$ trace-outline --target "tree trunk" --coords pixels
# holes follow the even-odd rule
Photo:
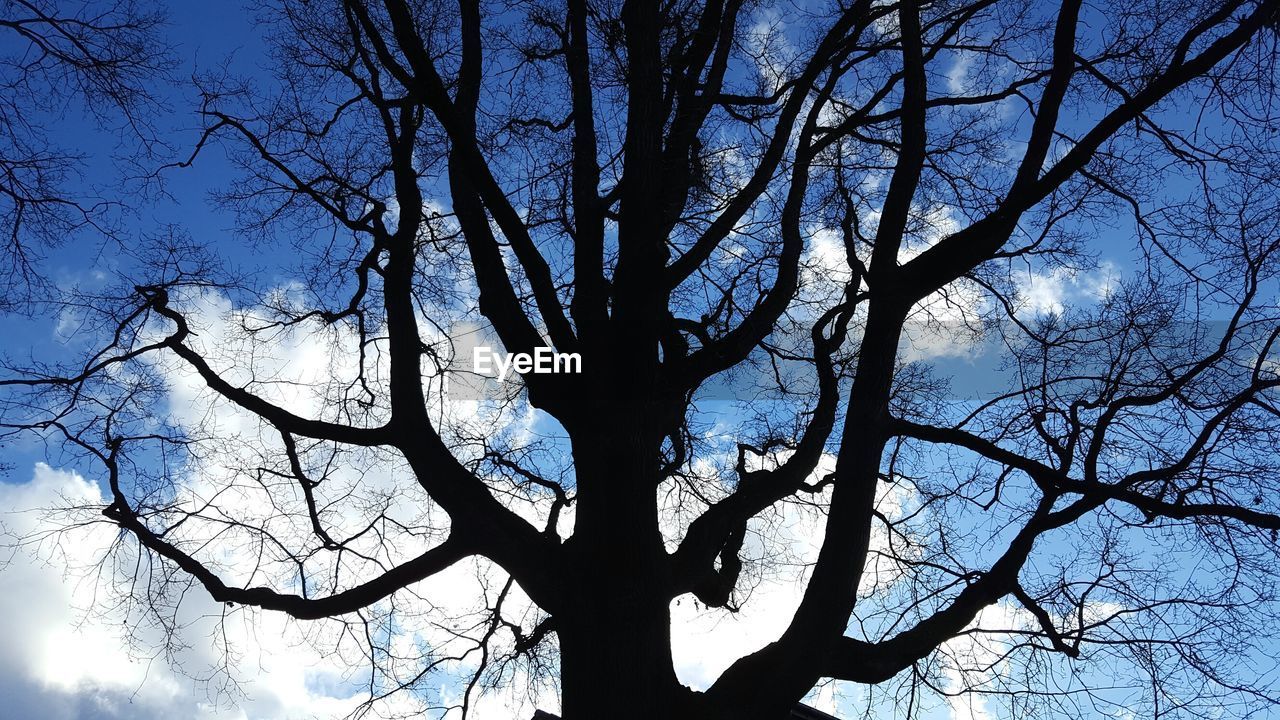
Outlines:
[[[586,622],[579,620],[560,631],[562,720],[648,720],[689,717],[686,709],[689,692],[676,680],[670,653],[668,613],[610,602],[605,613]]]
[[[650,408],[618,409],[596,426],[571,432],[578,489],[574,536],[568,545],[574,587],[568,611],[557,625],[561,654],[562,720],[647,720],[682,717],[689,693],[676,679],[671,652],[665,549],[658,523],[656,496],[660,437],[646,425]]]

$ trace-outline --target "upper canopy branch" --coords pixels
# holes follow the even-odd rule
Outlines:
[[[538,310],[556,347],[565,350],[574,348],[575,336],[566,316],[548,265],[538,249],[527,227],[492,172],[477,139],[473,119],[468,121],[468,115],[474,113],[474,101],[467,102],[478,90],[481,79],[478,74],[465,72],[474,65],[464,67],[459,103],[450,97],[433,59],[423,44],[412,10],[403,0],[387,0],[385,4],[394,39],[412,73],[412,78],[406,78],[408,89],[423,99],[450,138],[458,162],[512,247],[532,287]],[[362,22],[362,28],[367,35],[382,37],[378,27],[359,0],[347,0]],[[463,39],[471,58],[478,52],[479,26],[473,19]],[[468,15],[468,6],[474,6],[474,0],[462,0],[464,18]],[[458,104],[471,111],[460,113]]]
[[[846,56],[851,50],[849,44],[875,22],[893,11],[891,6],[874,7],[871,2],[860,0],[844,9],[819,42],[810,58],[796,78],[786,84],[785,100],[777,115],[773,132],[765,149],[746,183],[734,194],[725,207],[687,250],[671,263],[667,271],[669,287],[674,288],[694,274],[730,234],[769,187],[794,140],[795,124],[805,107],[816,84],[825,73],[836,73],[831,64],[834,57]],[[815,103],[812,112],[816,112],[822,103]]]
[[[904,291],[917,301],[956,279],[1003,246],[1025,212],[1051,194],[1087,166],[1104,143],[1127,124],[1140,118],[1152,107],[1183,86],[1198,79],[1252,41],[1261,28],[1272,22],[1279,6],[1276,0],[1264,0],[1230,29],[1188,60],[1175,55],[1158,74],[1089,129],[1047,170],[1042,169],[1056,131],[1058,112],[1076,66],[1074,15],[1069,26],[1060,25],[1055,39],[1053,69],[1041,100],[1028,144],[1008,194],[994,211],[963,229],[951,234],[904,265],[902,275]],[[1251,3],[1246,0],[1233,0],[1225,4],[1212,16],[1210,26],[1214,28]],[[1185,33],[1180,47],[1188,47],[1210,30],[1201,23]],[[1074,4],[1064,3],[1064,12]]]

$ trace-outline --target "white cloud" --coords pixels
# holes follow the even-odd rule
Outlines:
[[[950,95],[959,96],[966,93],[970,71],[975,62],[976,53],[961,51],[956,53],[954,60],[945,75],[947,88]]]
[[[77,542],[41,549],[45,564],[22,552],[1,571],[5,587],[16,589],[0,597],[0,632],[15,640],[0,650],[0,695],[31,699],[52,720],[104,717],[280,718],[342,715],[359,703],[359,657],[352,647],[324,653],[335,642],[323,623],[296,623],[275,612],[236,616],[219,632],[218,618],[224,610],[198,590],[188,594],[182,613],[182,637],[189,645],[175,656],[193,676],[205,674],[223,660],[211,639],[223,632],[237,651],[227,660],[232,674],[249,679],[242,698],[219,696],[205,685],[173,670],[161,656],[150,662],[120,644],[121,617],[108,611],[99,587],[79,571],[93,567],[117,533],[107,524],[87,528]],[[707,687],[731,662],[779,637],[797,606],[822,535],[824,516],[820,508],[781,502],[754,522],[743,552],[755,567],[749,598],[739,614],[701,609],[689,595],[673,602],[673,647],[679,678],[695,687]],[[273,381],[257,389],[298,413],[317,416],[327,405],[325,396],[303,388],[352,373],[352,336],[317,337],[309,328],[279,335],[269,347],[247,351],[234,324],[257,311],[236,309],[223,297],[210,294],[190,298],[198,340],[237,383],[253,378]],[[170,385],[170,412],[178,423],[239,441],[182,470],[177,502],[192,508],[217,492],[227,508],[264,524],[280,522],[252,485],[236,481],[236,469],[253,465],[273,441],[257,421],[225,403],[217,403],[190,370],[167,361],[156,366]],[[501,578],[486,564],[463,564],[414,588],[417,596],[403,599],[410,610],[434,607],[455,618],[477,611],[482,582],[492,591]],[[92,506],[103,503],[98,487],[78,475],[40,465],[29,483],[0,486],[0,506],[22,510],[56,505],[60,498]],[[417,490],[399,468],[377,474],[358,464],[334,472],[332,486],[347,491],[411,493]],[[408,611],[397,629],[394,645],[410,656],[423,644],[442,649],[457,641],[452,632]],[[474,717],[481,720],[531,715],[532,704],[520,702],[524,684],[515,681],[481,699]],[[833,235],[818,236],[810,258],[824,268],[843,267],[843,249]],[[871,567],[860,591],[867,594],[895,579],[895,567]],[[886,485],[878,502],[891,517],[912,499]],[[1106,293],[1109,281],[1074,278],[1057,280],[1083,292]],[[17,534],[30,534],[39,516],[26,511],[5,520]],[[157,629],[137,628],[139,648],[155,647],[164,639]],[[221,558],[229,568],[254,567],[230,548]],[[521,412],[509,420],[526,434],[534,421],[532,413]],[[356,520],[339,509],[326,518],[337,527],[348,527]],[[512,617],[527,611],[532,604],[517,591],[512,599]],[[480,421],[482,408],[473,404],[459,410],[462,420]],[[414,539],[390,550],[407,554],[421,551],[422,538]],[[404,694],[392,702],[411,710],[419,700]],[[280,537],[307,537],[308,528],[277,532]],[[533,698],[543,709],[555,709],[553,696]],[[816,697],[829,707],[835,702],[834,690]],[[825,457],[818,473],[828,472],[835,459]],[[206,532],[192,524],[188,540]],[[81,623],[89,607],[95,608],[91,623]],[[883,530],[872,541],[884,545]],[[456,685],[437,690],[456,693]],[[367,463],[387,458],[358,458]]]
[[[103,505],[100,488],[76,473],[39,464],[28,483],[0,485],[0,506],[13,509],[2,517],[7,535],[45,540],[18,548],[0,568],[0,637],[0,693],[17,717],[53,720],[196,718],[203,720],[280,720],[345,717],[363,700],[367,669],[351,645],[338,645],[337,624],[329,621],[299,622],[275,612],[233,611],[220,623],[225,609],[198,589],[188,592],[178,613],[177,651],[169,658],[157,652],[167,639],[161,630],[123,612],[111,590],[111,571],[132,565],[132,544],[126,540],[119,563],[101,561],[118,534],[106,521],[60,536],[47,533],[66,517],[47,509]],[[462,618],[478,609],[485,578],[492,594],[497,575],[488,565],[462,563],[415,588],[423,598],[417,610],[433,608],[437,618]],[[523,698],[524,686],[518,683],[480,698],[472,715],[477,720],[505,720],[517,706],[529,717],[535,704],[554,711],[555,699],[546,695]],[[408,659],[427,641],[443,652],[452,633],[441,627],[413,625],[414,612],[408,612],[392,646]],[[382,704],[381,712],[426,713],[422,700],[401,693]],[[511,598],[512,617],[530,603],[516,588]],[[240,682],[233,690],[221,686],[223,671]],[[409,597],[400,601],[406,611],[417,602]],[[447,695],[454,691],[447,685],[435,690]],[[232,650],[224,655],[223,640]]]
[[[93,506],[87,516],[100,522],[58,546],[50,542],[21,549],[0,572],[0,584],[17,589],[0,597],[0,633],[15,640],[0,648],[0,697],[28,698],[35,709],[18,716],[73,720],[88,718],[212,718],[217,720],[344,716],[367,697],[368,663],[359,631],[344,639],[336,621],[297,622],[280,613],[230,609],[213,602],[199,586],[185,593],[177,613],[176,651],[169,657],[159,654],[168,637],[121,610],[112,570],[133,567],[132,541],[125,541],[117,564],[97,565],[118,534],[96,511],[104,504],[98,486],[77,474],[40,465],[30,482],[0,486],[0,506],[20,510],[3,518],[14,537],[32,537],[66,520],[35,510],[70,503]],[[220,511],[304,549],[311,532],[294,482],[277,480],[269,493],[251,469],[279,462],[283,452],[278,434],[254,417],[212,394],[192,369],[168,356],[151,362],[168,387],[167,419],[202,441],[187,464],[169,469],[174,507],[192,511],[216,496]],[[178,300],[194,331],[191,341],[232,384],[254,383],[253,390],[295,413],[318,418],[333,410],[332,394],[355,376],[358,338],[349,330],[308,325],[274,333],[265,344],[245,335],[242,325],[260,325],[269,318],[262,308],[237,308],[219,293],[194,293]],[[383,502],[386,515],[407,527],[433,526],[442,536],[448,521],[425,497],[397,455],[360,453],[342,457],[316,492],[323,504],[334,501],[323,517],[333,535],[340,538],[364,528],[370,507]],[[422,668],[413,658],[427,650],[445,655],[464,644],[440,618],[474,619],[484,607],[480,582],[486,581],[492,596],[502,579],[488,564],[462,563],[396,597],[398,615],[391,643],[405,660],[386,665],[394,677],[406,680]],[[191,548],[218,537],[200,557],[214,564],[230,584],[268,584],[289,592],[298,579],[287,558],[255,549],[254,531],[222,527],[214,515],[209,523],[189,520],[169,538]],[[432,416],[493,431],[499,421],[517,437],[535,422],[531,411],[438,401]],[[470,716],[476,720],[506,720],[515,707],[555,709],[555,700],[544,694],[526,699],[522,677],[480,699]],[[368,579],[378,568],[347,553],[340,564],[320,552],[308,571],[314,594]],[[369,555],[390,564],[425,550],[436,540],[390,525],[367,535]],[[425,713],[424,697],[449,696],[473,663],[469,660],[425,681],[426,695],[399,694],[379,706],[382,712]],[[516,586],[508,600],[509,617],[536,621],[529,600]],[[366,369],[375,388],[386,378],[385,365],[377,361]],[[235,692],[227,692],[220,669],[240,682]],[[297,289],[279,288],[277,301]],[[535,521],[537,512],[517,507]]]
[[[951,720],[989,720],[995,716],[983,695],[966,691],[970,689],[982,690],[1001,672],[1002,658],[1015,636],[1010,633],[968,632],[944,643],[940,650],[943,660],[942,669],[946,691],[951,694],[946,698]],[[966,632],[978,629],[1015,631],[1031,627],[1034,621],[1025,609],[1007,602],[1000,602],[983,608],[967,627]]]
[[[756,53],[753,57],[757,70],[768,91],[776,91],[788,78],[788,67],[795,53],[795,49],[785,35],[786,22],[775,10],[764,10],[757,13],[748,29],[748,46],[752,47]]]
[[[1018,288],[1018,310],[1020,315],[1029,316],[1060,314],[1073,304],[1090,303],[1105,299],[1114,291],[1119,281],[1119,268],[1111,261],[1104,261],[1095,269],[1089,272],[1081,272],[1068,268],[1055,268],[1046,272],[1032,270],[1014,275]]]
[[[214,720],[331,716],[348,712],[355,703],[316,691],[314,679],[335,670],[326,658],[301,656],[296,646],[297,637],[279,619],[263,622],[253,640],[256,648],[242,655],[232,670],[254,681],[245,687],[250,696],[233,705],[200,682],[175,671],[162,656],[149,657],[145,651],[164,640],[161,630],[147,625],[131,627],[135,647],[122,642],[123,619],[91,572],[116,538],[115,528],[103,522],[60,536],[40,534],[55,520],[42,509],[102,504],[100,488],[77,474],[38,464],[29,482],[0,485],[0,506],[13,509],[4,515],[5,530],[17,536],[46,538],[43,543],[18,549],[0,569],[0,633],[7,641],[0,645],[0,697],[6,698],[8,716],[51,720],[195,718]],[[188,624],[182,635],[188,645],[173,656],[194,676],[208,675],[221,661],[209,638],[220,608],[201,593],[191,593],[181,617]],[[233,621],[226,629],[236,641],[241,629]]]

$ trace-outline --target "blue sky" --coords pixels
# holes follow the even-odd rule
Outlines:
[[[133,146],[134,138],[113,128],[102,128],[73,101],[68,106],[48,109],[41,120],[52,143],[85,156],[82,175],[68,179],[72,194],[90,201],[112,197],[126,187],[133,204],[122,218],[126,237],[139,238],[160,234],[169,226],[179,227],[197,241],[215,247],[235,263],[253,263],[265,268],[280,268],[275,248],[250,247],[234,231],[234,218],[209,203],[209,192],[225,186],[236,173],[219,147],[202,155],[196,168],[171,168],[162,172],[164,197],[155,192],[162,187],[139,179],[136,169],[119,162],[120,150]],[[154,168],[158,162],[185,160],[199,136],[198,98],[188,81],[192,74],[222,67],[256,75],[268,60],[250,16],[238,3],[172,2],[164,35],[180,62],[171,79],[158,78],[151,87],[164,104],[153,117],[161,136],[171,140],[174,152],[145,166]],[[130,272],[129,260],[90,231],[68,238],[61,246],[45,249],[47,276],[59,286],[98,289]],[[78,325],[72,313],[50,319],[48,312],[31,317],[0,314],[4,355],[21,359],[30,356],[54,362],[78,357],[88,339],[73,337]],[[7,460],[23,469],[43,458],[43,450],[21,445],[6,447]],[[24,482],[24,471],[0,477],[0,482]]]

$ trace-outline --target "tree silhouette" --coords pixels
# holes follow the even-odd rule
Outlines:
[[[58,438],[99,466],[111,496],[101,513],[144,558],[121,587],[160,622],[193,583],[221,603],[337,620],[344,636],[367,647],[372,697],[426,685],[433,670],[466,667],[462,698],[440,708],[466,714],[479,687],[543,678],[558,690],[562,718],[778,718],[828,678],[869,686],[867,713],[918,716],[940,695],[977,694],[1005,702],[1014,716],[1246,716],[1274,703],[1262,651],[1275,635],[1278,531],[1276,233],[1275,1],[1079,3],[1012,0],[644,3],[309,0],[265,4],[261,21],[274,53],[273,79],[201,78],[203,134],[193,154],[167,171],[191,173],[211,146],[224,147],[243,172],[218,198],[262,248],[290,247],[295,285],[230,273],[213,248],[180,238],[158,246],[122,291],[82,297],[104,339],[80,365],[15,368],[7,380],[6,428]],[[782,634],[695,692],[677,679],[671,646],[673,601],[731,614],[752,603],[751,588],[785,558],[769,550],[785,507],[821,517],[799,604]],[[472,557],[501,573],[466,623],[451,625],[467,650],[396,649],[387,630],[433,614],[417,588]],[[481,326],[513,354],[545,347],[582,356],[581,374],[529,374],[479,401],[461,399],[460,330]],[[1000,391],[972,399],[911,350],[921,333],[998,356]],[[1055,299],[1034,312],[1025,278],[1085,278],[1106,256],[1126,265],[1088,299]],[[201,423],[162,418],[170,367],[197,379],[210,412]],[[301,336],[327,342],[331,359],[301,380],[280,367]],[[200,306],[231,297],[235,344],[219,347]],[[184,490],[181,467],[222,467],[199,494]],[[216,407],[249,419],[234,427],[216,417]]]

